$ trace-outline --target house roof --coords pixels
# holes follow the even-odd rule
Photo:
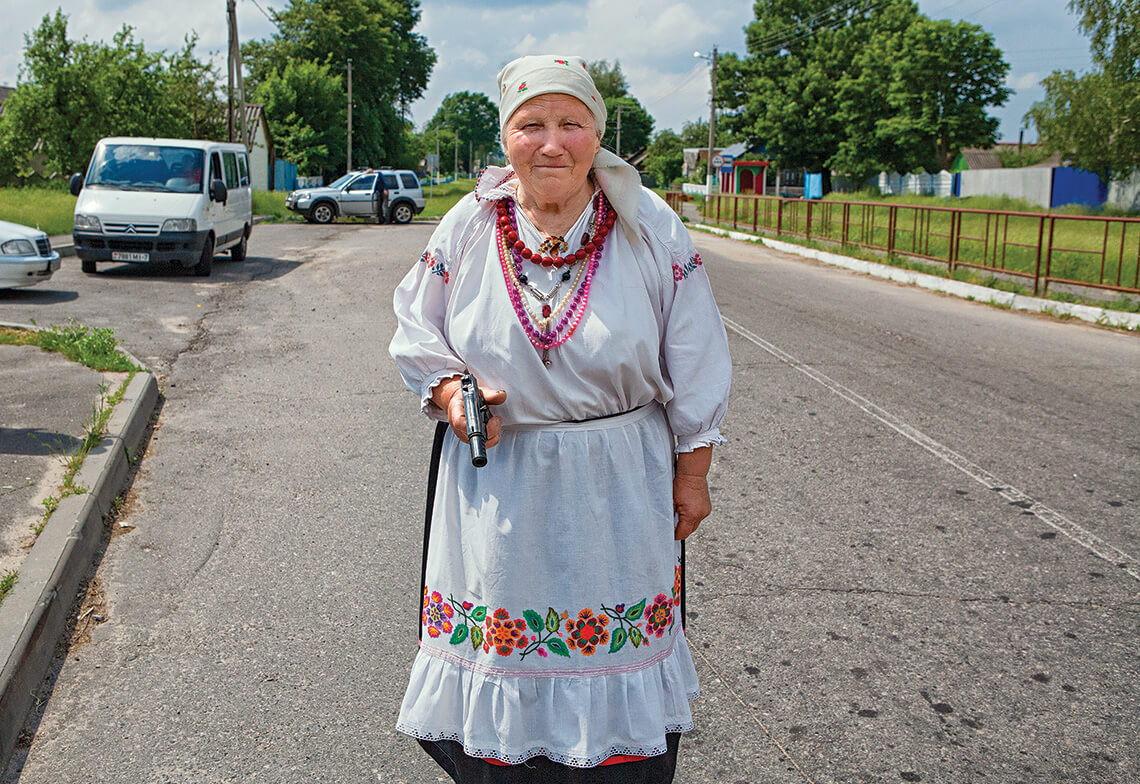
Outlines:
[[[16,88],[4,85],[0,85],[0,110],[2,110],[3,105],[9,96],[14,92]]]
[[[969,170],[990,169],[997,169],[1002,168],[1002,163],[995,149],[967,148],[962,148],[961,153],[966,165]]]
[[[269,150],[273,151],[273,142],[263,105],[261,104],[245,103],[244,112],[246,127],[246,145],[248,149],[252,149],[256,140],[256,132],[259,123],[263,125],[263,129]],[[235,113],[234,122],[234,130],[235,136],[240,136],[241,120],[240,114]]]

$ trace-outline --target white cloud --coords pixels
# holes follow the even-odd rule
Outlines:
[[[1024,90],[1036,87],[1040,84],[1041,74],[1034,72],[1030,72],[1025,74],[1017,75],[1011,73],[1006,77],[1005,86],[1017,90]]]

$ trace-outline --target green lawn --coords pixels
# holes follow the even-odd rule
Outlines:
[[[61,188],[28,187],[26,188],[0,188],[0,220],[12,222],[38,228],[51,236],[71,234],[76,198]]]
[[[474,189],[476,181],[472,179],[461,179],[441,185],[430,186],[425,182],[422,187],[427,203],[425,208],[419,217],[426,218],[441,217],[463,197]]]
[[[898,253],[944,261],[949,260],[952,220],[960,220],[956,262],[1019,274],[1032,291],[1032,276],[1037,268],[1039,236],[1042,245],[1047,247],[1051,223],[1053,253],[1040,253],[1040,273],[1051,277],[1080,282],[1135,287],[1138,279],[1138,256],[1140,252],[1140,222],[1082,220],[1087,210],[1072,208],[1046,213],[1016,200],[987,197],[949,201],[935,197],[905,196],[848,205],[834,193],[821,202],[811,203],[811,237],[867,248],[887,249],[890,239],[892,210],[895,216],[893,249]],[[751,230],[753,225],[770,233],[777,227],[777,203],[776,199],[739,200],[734,222],[732,199],[718,196],[710,202],[708,216],[713,217],[720,199],[720,225]],[[784,200],[781,232],[806,235],[808,201]],[[1036,215],[1000,215],[984,212],[952,212],[952,208],[971,210],[1035,211]],[[845,238],[843,230],[845,208],[848,229]]]

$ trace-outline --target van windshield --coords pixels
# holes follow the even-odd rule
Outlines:
[[[185,193],[201,193],[203,188],[203,150],[172,146],[121,144],[110,144],[99,147],[89,169],[86,186],[131,190]]]

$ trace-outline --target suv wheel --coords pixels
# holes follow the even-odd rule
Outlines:
[[[399,224],[406,224],[410,222],[414,214],[412,206],[408,201],[401,201],[394,205],[390,211],[390,218],[391,222]]]
[[[318,202],[312,209],[310,213],[313,221],[319,224],[329,224],[335,217],[335,210],[329,202]]]
[[[96,261],[92,260],[81,260],[81,269],[83,273],[90,274],[95,274],[97,271]]]

